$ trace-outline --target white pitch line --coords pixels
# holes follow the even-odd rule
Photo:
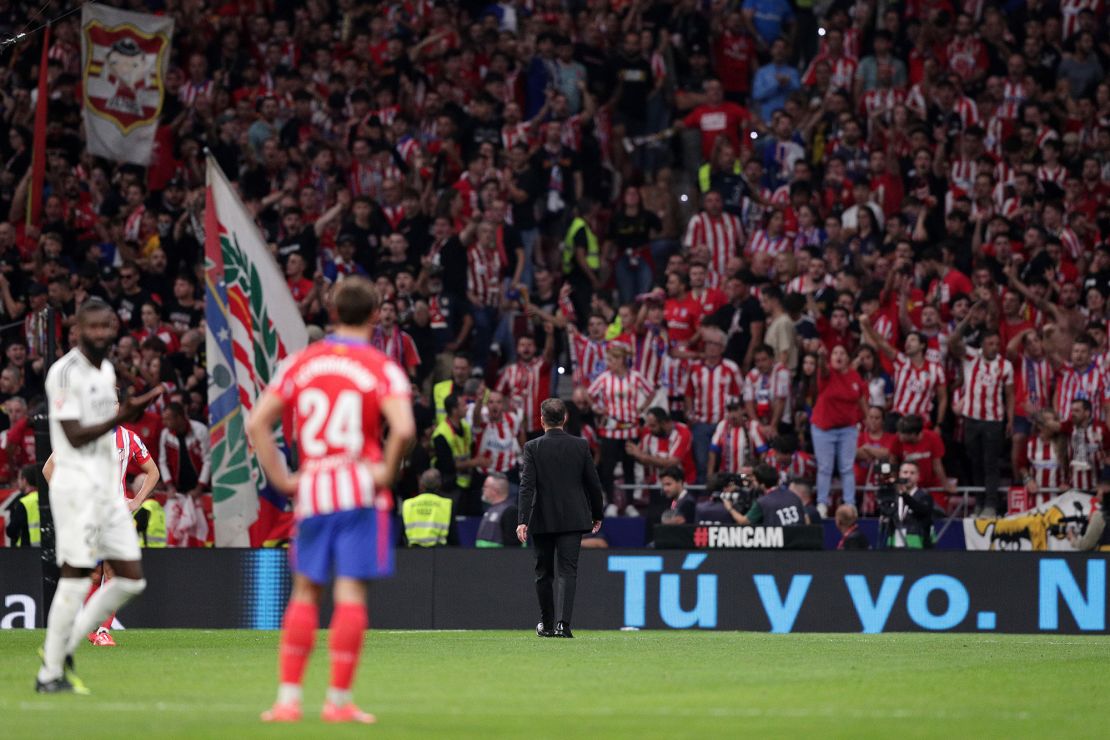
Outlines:
[[[696,718],[700,717],[760,719],[765,718],[808,719],[816,718],[833,719],[877,720],[920,719],[962,721],[983,717],[982,713],[974,710],[962,711],[893,709],[810,709],[802,707],[780,707],[767,709],[742,707],[679,708],[673,707],[640,708],[629,712],[622,712],[610,707],[574,708],[562,707],[551,711],[561,716],[608,717],[652,715],[661,718],[673,717]],[[91,702],[80,707],[82,712],[148,712],[152,711],[189,713],[204,712],[237,713],[254,713],[266,707],[252,704],[219,704],[199,703],[195,704],[162,702],[140,704],[117,702]],[[37,702],[28,701],[0,703],[0,709],[17,709],[21,711],[58,711],[59,704],[45,700]],[[498,717],[505,711],[458,707],[438,709],[438,713],[457,716]],[[374,712],[390,712],[398,714],[418,714],[426,710],[423,704],[385,704],[370,705]],[[1047,718],[1051,716],[1029,711],[990,712],[992,719],[1007,721],[1026,721],[1039,717]]]

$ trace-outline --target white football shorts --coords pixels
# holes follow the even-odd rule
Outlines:
[[[119,490],[108,483],[98,483],[79,473],[59,470],[53,477],[50,486],[50,506],[55,528],[56,561],[59,566],[66,564],[78,568],[94,568],[100,560],[140,561],[141,551],[133,519]]]

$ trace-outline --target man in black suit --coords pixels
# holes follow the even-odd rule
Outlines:
[[[523,544],[531,533],[536,560],[536,587],[542,616],[536,633],[542,637],[573,637],[570,629],[582,534],[599,532],[603,510],[603,501],[601,484],[588,444],[584,439],[567,434],[563,429],[567,416],[566,405],[558,398],[548,398],[541,405],[541,423],[545,433],[524,446],[519,498],[518,537]],[[559,617],[553,630],[558,592]]]

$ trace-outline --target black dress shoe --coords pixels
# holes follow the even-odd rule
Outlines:
[[[569,625],[564,622],[558,622],[553,635],[558,638],[574,638]]]
[[[536,634],[540,637],[552,637],[556,636],[554,631],[550,629],[546,628],[544,622],[540,621],[536,627]]]

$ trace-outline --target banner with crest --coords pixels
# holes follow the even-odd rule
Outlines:
[[[165,96],[165,77],[169,62],[174,22],[171,17],[125,11],[88,2],[82,9],[81,56],[84,123],[88,150],[94,155],[118,161],[146,166],[149,162]]]

